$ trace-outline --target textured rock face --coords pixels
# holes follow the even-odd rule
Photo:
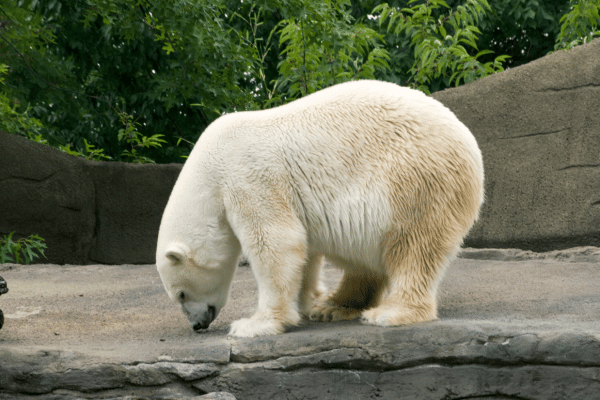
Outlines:
[[[182,166],[177,164],[163,165],[141,165],[121,163],[94,163],[86,166],[96,189],[96,216],[97,220],[95,242],[89,256],[89,261],[109,264],[138,263],[151,263],[155,262],[157,236],[163,211]]]
[[[332,348],[308,355],[285,356],[262,362],[249,360],[248,355],[254,355],[261,359],[276,356],[274,351],[257,354],[249,349],[257,344],[240,343],[239,348],[232,348],[232,362],[236,352],[244,364],[233,363],[215,376],[196,385],[204,390],[227,390],[239,397],[257,399],[269,398],[288,399],[302,398],[307,399],[368,398],[397,399],[401,398],[434,400],[451,399],[593,399],[600,387],[597,377],[600,370],[598,363],[592,358],[599,356],[598,350],[582,358],[581,350],[590,351],[599,344],[593,335],[561,335],[553,333],[517,333],[511,327],[512,334],[463,323],[429,324],[427,332],[416,333],[409,327],[395,333],[388,331],[376,336],[370,335],[362,337],[354,327],[355,338],[349,339],[347,333],[327,334],[327,344]],[[301,343],[307,349],[325,338],[315,335],[310,343]],[[263,344],[283,348],[286,344],[274,345],[266,340]]]
[[[139,165],[119,163],[100,163],[73,157],[50,147],[38,144],[21,137],[0,132],[0,236],[14,231],[23,236],[37,234],[44,238],[48,247],[46,251],[47,260],[39,260],[61,264],[114,263],[153,263],[155,256],[155,246],[162,213],[182,165]]]
[[[527,64],[458,88],[436,93],[432,96],[454,111],[458,118],[469,127],[477,139],[484,156],[486,175],[486,200],[480,220],[470,234],[467,245],[478,247],[511,247],[540,251],[586,245],[600,246],[600,74],[600,38],[588,44],[565,52],[561,51]]]
[[[52,148],[35,143],[24,138],[0,132],[0,235],[14,231],[22,235],[38,234],[45,239],[48,246],[46,253],[48,260],[59,263],[84,263],[93,245],[96,221],[95,210],[95,194],[94,185],[83,161]]]
[[[595,334],[559,333],[555,331],[531,332],[516,326],[492,326],[461,321],[428,323],[426,331],[422,326],[374,331],[368,327],[342,326],[309,336],[293,335],[218,343],[231,349],[231,357],[228,364],[205,363],[202,359],[130,365],[86,362],[82,355],[66,351],[48,351],[25,353],[0,349],[3,362],[0,366],[0,399],[23,399],[25,394],[46,396],[32,398],[62,399],[81,398],[77,393],[94,393],[101,398],[129,398],[124,394],[136,394],[133,398],[154,399],[196,399],[199,393],[214,393],[208,398],[223,399],[318,399],[365,398],[397,399],[402,398],[431,400],[460,399],[594,400],[600,392],[600,343]]]

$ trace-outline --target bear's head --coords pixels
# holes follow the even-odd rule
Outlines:
[[[199,332],[208,328],[228,301],[230,287],[236,267],[236,263],[239,253],[228,251],[216,257],[207,257],[210,253],[204,248],[194,249],[182,243],[171,243],[157,253],[157,268],[164,286],[170,299],[178,303],[190,323],[194,331]]]

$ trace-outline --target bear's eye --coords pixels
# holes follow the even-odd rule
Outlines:
[[[185,300],[185,296],[184,292],[179,292],[178,297],[179,301],[183,302]]]

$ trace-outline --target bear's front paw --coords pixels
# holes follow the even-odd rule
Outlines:
[[[397,307],[383,306],[372,308],[362,312],[361,322],[365,324],[374,325],[385,327],[390,326],[397,326],[406,325],[418,322],[426,322],[437,318],[436,313],[434,308],[424,307],[412,307],[401,306]]]
[[[244,319],[237,320],[232,323],[230,328],[229,335],[239,337],[246,337],[248,338],[253,337],[275,335],[283,333],[285,329],[283,324],[273,320],[269,320],[249,318],[242,318]]]
[[[351,320],[359,318],[361,314],[361,310],[339,306],[334,305],[325,303],[326,304],[321,304],[314,307],[308,312],[308,318],[312,321],[334,321]]]

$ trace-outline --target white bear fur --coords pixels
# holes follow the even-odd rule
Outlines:
[[[233,113],[219,118],[204,131],[182,170],[163,215],[157,249],[157,267],[170,298],[179,301],[191,322],[211,305],[218,311],[225,306],[240,250],[248,257],[258,285],[258,308],[253,316],[232,323],[230,335],[245,337],[278,334],[301,321],[302,315],[314,320],[335,320],[360,318],[367,324],[394,326],[436,319],[436,290],[445,269],[459,249],[463,239],[478,216],[483,199],[484,172],[480,150],[470,131],[444,105],[420,92],[388,83],[373,81],[362,81],[340,84],[271,110]],[[335,293],[324,297],[320,273],[323,257],[345,272]]]

